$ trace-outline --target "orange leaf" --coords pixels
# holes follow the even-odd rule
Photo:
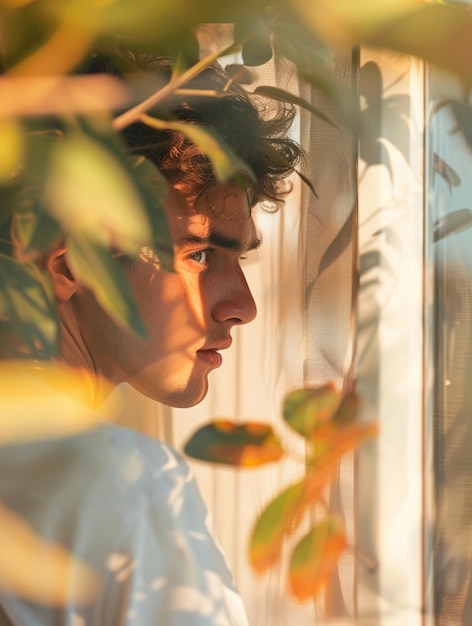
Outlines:
[[[314,456],[307,466],[307,472],[303,482],[304,486],[300,499],[295,510],[293,524],[297,526],[305,509],[312,507],[321,496],[324,489],[332,479],[334,474],[343,455],[354,449],[367,439],[374,437],[377,433],[377,423],[363,424],[356,423],[341,427],[334,425],[330,422],[316,431],[321,438],[321,429],[325,439],[316,439]]]
[[[366,440],[375,437],[378,431],[378,427],[377,423],[352,423],[345,426],[339,426],[335,423],[331,422],[317,430],[313,441],[315,448],[313,459],[317,464],[322,460],[324,464],[334,464],[338,462],[344,454],[353,450]]]
[[[298,600],[303,601],[317,594],[328,581],[335,569],[337,562],[347,543],[343,530],[334,519],[328,518],[315,526],[299,543],[293,553],[290,565],[289,578],[291,591]]]
[[[269,504],[263,511],[257,521],[251,536],[249,550],[249,556],[252,567],[258,573],[262,573],[272,566],[279,558],[284,537],[291,531],[294,518],[304,487],[304,480],[287,488],[274,499]]]
[[[219,420],[208,424],[196,431],[184,447],[185,453],[194,458],[215,463],[220,463],[238,466],[255,466],[278,460],[283,456],[284,452],[282,445],[270,425],[258,422],[235,423],[229,420]]]

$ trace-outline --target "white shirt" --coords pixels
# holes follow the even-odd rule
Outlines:
[[[0,594],[0,625],[35,626],[248,626],[245,613],[224,558],[211,536],[206,525],[207,512],[186,463],[175,451],[163,443],[119,427],[108,425],[76,437],[0,448],[0,500],[24,519],[46,540],[59,542],[76,556],[92,566],[101,574],[104,586],[92,606],[68,606],[56,608],[34,604],[8,594]],[[48,565],[44,563],[43,571],[31,572],[35,576],[44,576]]]

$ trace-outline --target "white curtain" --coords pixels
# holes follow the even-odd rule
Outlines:
[[[256,213],[264,244],[245,271],[260,311],[255,322],[235,330],[234,344],[221,369],[211,375],[211,390],[203,403],[191,410],[173,410],[150,403],[130,391],[121,422],[168,441],[178,449],[201,423],[219,417],[264,420],[272,424],[290,450],[303,454],[303,444],[283,426],[280,412],[283,396],[292,388],[332,380],[340,387],[355,382],[363,400],[361,419],[379,421],[379,437],[342,462],[337,481],[329,495],[330,505],[343,517],[351,547],[344,555],[327,593],[315,602],[296,604],[287,594],[285,563],[260,579],[254,577],[247,563],[247,540],[256,515],[277,491],[303,474],[303,465],[291,460],[255,470],[233,470],[190,461],[214,521],[215,530],[226,553],[253,626],[310,626],[328,623],[405,626],[433,623],[435,610],[441,625],[468,624],[471,610],[470,467],[469,359],[471,294],[470,215],[471,149],[458,139],[450,113],[432,109],[443,96],[444,76],[426,81],[422,63],[393,53],[362,50],[358,60],[349,52],[337,53],[334,72],[349,86],[356,79],[365,127],[360,146],[321,93],[299,82],[294,66],[275,59],[257,70],[257,82],[287,88],[315,104],[337,123],[336,129],[302,111],[293,130],[308,154],[304,172],[316,187],[317,198],[295,177],[287,205],[276,213]],[[202,35],[207,46],[220,45],[229,32],[226,26],[205,28]]]
[[[206,421],[219,417],[261,420],[271,423],[289,449],[303,459],[304,449],[301,439],[284,427],[281,412],[283,396],[293,388],[334,380],[341,388],[351,359],[352,287],[354,252],[351,239],[356,226],[355,143],[330,105],[316,90],[301,84],[293,64],[274,59],[255,71],[255,84],[275,85],[296,93],[314,103],[338,124],[337,129],[303,112],[297,119],[292,133],[306,151],[307,157],[303,170],[315,187],[318,198],[294,175],[293,189],[284,207],[274,214],[258,209],[256,219],[264,243],[244,270],[258,306],[258,318],[248,326],[235,329],[233,347],[224,357],[224,366],[210,376],[210,391],[204,402],[190,410],[174,410],[152,404],[125,386],[125,408],[119,422],[166,440],[180,450],[192,432]],[[226,554],[248,611],[250,623],[256,626],[313,626],[324,614],[325,601],[298,603],[289,598],[286,577],[287,560],[262,578],[255,577],[247,562],[247,544],[251,528],[262,507],[285,485],[295,481],[304,473],[303,463],[289,459],[260,469],[237,470],[190,461],[213,519],[215,531]],[[333,506],[340,510],[347,507],[347,531],[353,537],[352,458],[344,468],[349,478],[342,489],[333,489]],[[348,611],[353,611],[353,553],[344,556],[343,594],[347,595]],[[229,33],[226,26],[204,28],[201,34],[205,47],[214,47],[222,44]],[[352,54],[344,53],[337,56],[335,72],[349,85],[352,80]],[[326,609],[334,615],[345,613],[340,585],[336,583],[326,602]],[[300,531],[307,530],[311,520],[308,515]]]

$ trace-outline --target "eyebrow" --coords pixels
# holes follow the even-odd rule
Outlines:
[[[202,237],[195,235],[184,237],[177,242],[179,246],[186,245],[212,245],[230,250],[236,252],[243,252],[257,249],[261,243],[261,238],[256,238],[250,242],[246,247],[240,240],[236,239],[215,231],[210,231],[207,237]]]

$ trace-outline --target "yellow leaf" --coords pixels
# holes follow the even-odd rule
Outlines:
[[[0,503],[0,589],[31,601],[56,606],[64,606],[73,603],[79,605],[91,603],[99,592],[101,581],[97,571],[67,552],[62,546],[44,540],[20,517]]]
[[[12,361],[6,360],[0,362],[0,446],[39,439],[74,435],[94,427],[104,421],[105,416],[92,409],[94,398],[94,387],[98,386],[98,381],[94,381],[85,370],[77,370],[61,365],[38,361]],[[111,402],[108,411],[113,412],[116,408]],[[110,386],[102,380],[103,389]]]
[[[304,17],[304,22],[308,24],[318,33],[330,41],[341,43],[351,43],[354,34],[360,30],[372,29],[409,13],[425,2],[422,0],[319,0],[315,3],[304,0],[291,0],[295,8]]]
[[[10,70],[9,74],[15,76],[65,74],[82,60],[93,38],[93,33],[76,27],[72,24],[64,21],[42,45],[35,49]]]
[[[13,76],[5,75],[0,78],[0,89],[2,96],[0,103],[0,116],[22,116],[77,113],[96,113],[100,111],[108,111],[123,106],[130,101],[130,93],[121,81],[111,76],[101,75],[87,75],[70,77],[58,76]]]
[[[23,154],[24,142],[22,129],[19,123],[13,119],[0,118],[0,183],[11,179],[17,171],[20,166]]]
[[[472,78],[472,68],[470,62],[472,55],[472,16],[469,3],[449,2],[429,2],[424,0],[318,0],[314,3],[304,0],[291,0],[292,4],[305,24],[317,35],[327,40],[330,44],[365,45],[391,50],[418,57],[455,73],[470,82]]]

